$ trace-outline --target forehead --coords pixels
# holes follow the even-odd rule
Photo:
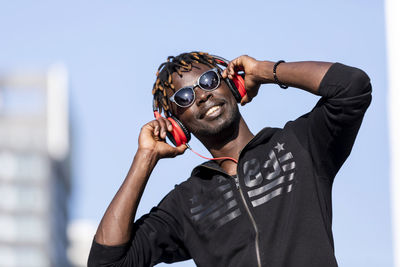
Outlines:
[[[200,76],[202,74],[206,71],[212,69],[212,68],[206,65],[202,64],[194,63],[192,66],[192,70],[188,72],[182,72],[182,77],[179,76],[177,72],[173,73],[172,78],[172,82],[176,90],[186,86],[190,86],[196,83],[196,82]]]

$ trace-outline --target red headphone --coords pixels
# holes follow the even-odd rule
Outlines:
[[[170,141],[176,146],[180,146],[182,144],[186,144],[190,141],[191,137],[190,131],[188,131],[182,123],[174,116],[168,111],[165,118],[170,121],[173,127],[172,132],[167,132],[167,136]],[[244,84],[244,80],[241,74],[235,73],[235,74],[232,80],[228,79],[229,78],[224,79],[234,96],[237,102],[240,103],[241,99],[246,95],[245,85]],[[228,67],[229,61],[219,56],[211,55],[219,66]],[[153,101],[153,110],[155,118],[157,119],[162,116],[158,111],[155,104],[157,95],[155,93]]]

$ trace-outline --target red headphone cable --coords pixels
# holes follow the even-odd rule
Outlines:
[[[231,157],[226,157],[210,158],[206,157],[201,155],[195,151],[190,147],[188,143],[184,144],[186,145],[188,149],[189,149],[194,153],[200,157],[208,160],[220,160],[227,159],[232,161],[236,163],[237,165],[238,163],[239,162],[235,159]]]

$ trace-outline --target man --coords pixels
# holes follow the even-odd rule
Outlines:
[[[371,101],[371,87],[368,76],[361,70],[337,63],[313,62],[296,62],[292,63],[263,61],[258,61],[248,56],[241,56],[230,62],[223,72],[218,65],[218,58],[205,53],[191,52],[168,58],[167,62],[161,65],[153,91],[155,98],[155,109],[164,110],[169,118],[159,116],[142,127],[139,138],[139,146],[128,175],[107,210],[98,228],[89,258],[89,266],[152,266],[160,262],[169,263],[193,258],[197,266],[286,266],[323,267],[337,266],[331,228],[332,216],[331,191],[334,177],[350,152],[365,112]],[[254,137],[239,112],[236,100],[228,83],[237,76],[237,70],[245,71],[244,86],[247,93],[239,99],[242,105],[251,101],[257,94],[261,84],[276,83],[283,88],[291,86],[322,96],[312,111],[285,125],[283,129],[266,127]],[[160,159],[180,155],[185,151],[186,145],[171,146],[165,142],[166,135],[175,131],[175,119],[200,140],[214,157],[223,159],[207,162],[195,168],[188,180],[177,186],[150,213],[133,223],[136,210],[147,181],[154,167]]]

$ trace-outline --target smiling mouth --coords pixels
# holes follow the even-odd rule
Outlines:
[[[216,105],[218,106],[214,106],[209,109],[205,114],[205,116],[209,116],[219,111],[221,107],[221,105]]]
[[[203,109],[201,111],[199,115],[198,119],[211,118],[216,117],[214,116],[219,116],[222,111],[223,111],[225,103],[226,102],[222,100],[220,101],[216,101],[208,105]]]
[[[215,105],[210,108],[204,113],[203,114],[201,119],[205,119],[207,120],[214,119],[220,116],[223,111],[223,107],[224,103],[220,103],[220,104]]]

